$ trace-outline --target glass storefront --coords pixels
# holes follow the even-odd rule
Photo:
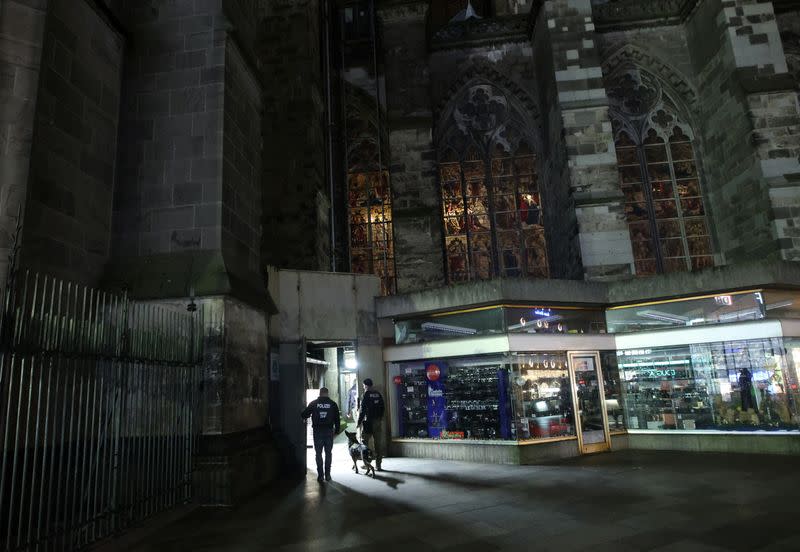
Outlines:
[[[522,333],[527,334],[600,334],[606,331],[604,311],[599,308],[558,307],[527,305],[505,305],[492,307],[484,307],[449,313],[440,313],[395,321],[395,344],[403,344],[434,341],[456,338]]]
[[[535,442],[575,437],[581,430],[583,443],[604,441],[604,423],[610,434],[632,430],[800,430],[800,388],[797,381],[800,364],[800,340],[771,338],[644,349],[599,352],[601,384],[593,365],[580,367],[573,358],[574,390],[571,385],[567,352],[509,353],[389,364],[388,375],[395,391],[390,394],[394,438]]]
[[[800,319],[800,295],[797,291],[775,290],[754,290],[756,291],[733,292],[716,295],[609,308],[606,312],[606,321],[609,333],[626,333],[671,328],[678,328],[767,319]]]
[[[800,430],[800,417],[797,373],[796,350],[791,344],[787,351],[783,338],[686,345],[673,347],[618,351],[619,371],[626,420],[630,429],[673,430]]]
[[[392,397],[393,437],[401,438],[533,441],[576,436],[575,409],[566,352],[533,352],[443,359],[390,364],[388,376],[395,389]],[[603,352],[602,357],[605,406],[612,431],[624,429],[614,352]],[[592,424],[602,423],[602,411],[585,407],[593,402],[600,405],[597,379],[583,378],[576,381],[576,395],[585,430]]]

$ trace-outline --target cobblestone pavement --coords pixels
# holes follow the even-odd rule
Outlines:
[[[368,552],[454,550],[461,552],[500,550],[608,550],[707,551],[730,550],[800,550],[800,478],[798,458],[790,457],[626,451],[590,456],[538,466],[502,466],[410,459],[387,459],[375,480],[352,472],[343,445],[336,445],[332,483],[319,484],[312,472],[300,483],[283,483],[234,509],[198,509],[155,532],[133,549],[144,551],[303,551],[356,550]]]

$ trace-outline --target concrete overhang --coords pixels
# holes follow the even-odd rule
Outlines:
[[[520,278],[477,281],[376,299],[376,314],[379,319],[394,319],[482,306],[521,303],[558,306],[562,305],[603,307],[712,294],[722,291],[735,291],[751,289],[800,289],[800,263],[783,261],[763,262],[754,261],[688,273],[675,273],[615,282],[595,282]]]
[[[393,296],[376,298],[376,310],[378,318],[398,318],[417,314],[449,311],[470,306],[525,302],[533,302],[552,305],[563,304],[593,306],[601,306],[607,304],[607,284],[601,283],[570,280],[554,280],[522,278],[506,279],[498,279],[478,281]]]
[[[777,261],[769,262],[752,261],[745,263],[718,267],[695,272],[672,273],[649,278],[640,278],[618,282],[608,283],[608,305],[622,305],[629,303],[712,294],[721,291],[735,291],[751,289],[800,289],[800,262]]]

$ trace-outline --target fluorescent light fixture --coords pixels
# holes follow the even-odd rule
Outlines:
[[[747,309],[743,309],[728,313],[722,314],[718,317],[720,321],[727,320],[736,320],[751,316],[752,315],[760,315],[760,310],[757,308],[749,308]],[[793,300],[785,300],[774,303],[765,305],[765,310],[773,310],[792,306],[794,302]]]
[[[426,332],[451,334],[468,335],[473,335],[477,334],[477,330],[473,328],[462,327],[439,323],[431,322],[425,322],[421,324],[422,330]]]
[[[669,323],[686,325],[690,319],[688,317],[655,310],[645,310],[635,313],[641,317],[648,318]]]
[[[321,360],[316,359],[311,357],[306,357],[306,362],[310,364],[327,365],[329,365],[329,362]]]
[[[682,360],[660,361],[647,362],[633,363],[625,363],[619,364],[619,367],[624,368],[642,368],[652,366],[665,366],[682,365],[686,365],[690,364],[690,361],[686,359]]]

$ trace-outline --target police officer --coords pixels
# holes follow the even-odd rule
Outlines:
[[[330,472],[331,468],[333,440],[335,435],[339,433],[340,427],[340,415],[337,403],[329,398],[329,390],[325,387],[320,389],[319,398],[310,402],[301,414],[303,419],[312,418],[313,435],[318,476],[317,480],[322,483],[324,479],[331,482]],[[323,469],[322,452],[324,448],[326,456],[324,474]]]
[[[385,406],[384,400],[380,392],[373,388],[373,382],[370,378],[366,378],[363,382],[365,392],[363,396],[357,425],[362,427],[362,441],[369,446],[370,437],[373,441],[371,448],[375,455],[376,461],[376,471],[382,471],[381,465],[383,454],[383,430],[384,426],[383,421]]]

